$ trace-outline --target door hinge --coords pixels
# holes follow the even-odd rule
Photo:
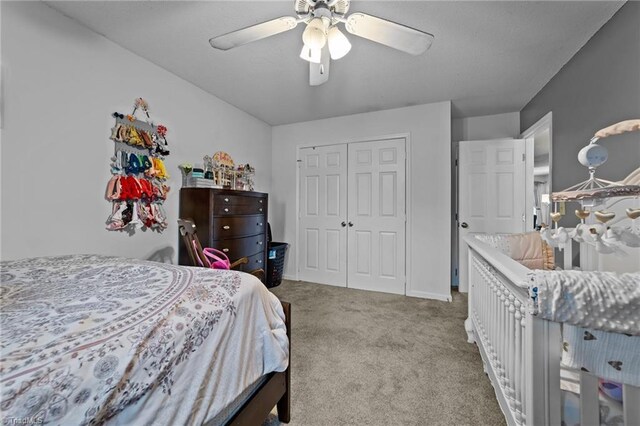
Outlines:
[[[455,159],[455,166],[458,166],[458,159]]]
[[[454,276],[457,277],[458,275],[458,268],[455,268],[454,272]]]
[[[522,155],[522,161],[525,161],[526,157],[526,155],[524,152]]]

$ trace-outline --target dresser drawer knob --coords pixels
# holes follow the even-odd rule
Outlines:
[[[229,202],[229,199],[227,198],[224,199],[225,202]]]
[[[257,244],[259,245],[263,245],[263,242],[262,241],[258,241]]]
[[[262,264],[262,260],[256,260],[257,263]]]
[[[230,226],[229,225],[225,225],[224,227],[223,225],[223,229],[228,230],[230,229]]]
[[[259,200],[259,204],[260,202],[262,205],[263,201],[264,200]]]
[[[262,212],[263,210],[263,208],[259,208],[259,211]]]
[[[257,226],[261,226],[259,227],[263,226],[263,223],[259,222],[261,223],[257,223]]]
[[[224,209],[225,212],[229,212],[229,209],[227,208]]]
[[[226,253],[230,251],[229,250],[228,248],[223,248],[223,250],[222,251]]]

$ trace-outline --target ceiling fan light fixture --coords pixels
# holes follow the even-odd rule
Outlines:
[[[344,29],[351,34],[412,55],[420,55],[429,48],[434,38],[432,34],[381,18],[363,13],[353,13],[347,16],[350,0],[295,0],[294,7],[297,17],[285,16],[220,35],[209,40],[212,47],[221,50],[227,50],[294,29],[301,23],[306,25],[302,34],[304,45],[299,57],[309,62],[309,85],[318,86],[328,81],[331,59],[336,60],[345,56],[352,48],[350,41],[338,27],[339,23],[345,24]]]
[[[302,49],[300,54],[300,58],[313,63],[320,64],[321,62],[321,49],[316,49],[312,48],[305,44]]]
[[[308,46],[313,49],[322,49],[327,42],[327,38],[321,18],[314,18],[305,29],[303,33],[302,37],[304,44]],[[319,24],[315,23],[314,25],[314,21],[319,21]]]
[[[337,26],[334,26],[329,29],[327,37],[328,43],[331,59],[337,60],[343,57],[350,51],[352,46],[347,37],[341,32]]]

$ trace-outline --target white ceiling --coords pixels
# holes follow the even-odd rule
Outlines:
[[[621,6],[624,2],[612,1],[474,2],[387,1],[357,0],[351,3],[350,12],[362,11],[435,34],[434,45],[425,55],[414,57],[348,34],[353,47],[349,55],[331,64],[329,83],[311,88],[308,83],[308,63],[300,59],[302,25],[291,31],[225,52],[211,48],[208,41],[211,37],[281,16],[292,16],[294,0],[282,1],[175,1],[171,2],[53,1],[49,5],[126,48],[271,125],[290,123],[447,100],[453,100],[453,117],[463,117],[519,111]]]

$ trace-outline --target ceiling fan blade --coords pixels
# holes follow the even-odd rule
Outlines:
[[[295,28],[299,21],[293,17],[282,17],[251,26],[216,37],[210,39],[209,41],[212,47],[222,50],[226,50],[284,32]]]
[[[329,77],[330,61],[330,52],[327,44],[322,48],[321,57],[321,61],[319,64],[317,63],[310,62],[310,86],[318,86],[327,82]]]
[[[362,13],[353,13],[347,18],[345,27],[349,33],[353,34],[413,55],[419,55],[428,50],[432,43],[434,36],[431,34],[380,18]]]

